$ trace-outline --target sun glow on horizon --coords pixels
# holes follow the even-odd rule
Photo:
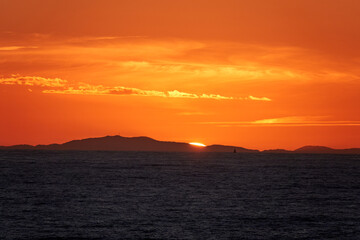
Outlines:
[[[201,147],[206,147],[206,145],[201,143],[194,142],[190,142],[192,143],[188,143],[191,145]]]

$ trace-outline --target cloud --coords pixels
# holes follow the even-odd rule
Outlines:
[[[12,51],[24,49],[35,49],[39,47],[36,46],[7,46],[3,47],[0,47],[0,51]]]
[[[272,101],[272,100],[266,97],[259,97],[249,96],[249,99],[257,101]]]
[[[297,124],[311,123],[318,122],[325,117],[313,116],[292,116],[290,117],[286,117],[278,118],[266,119],[258,120],[251,122],[254,124]]]
[[[87,84],[83,84],[76,88],[70,87],[63,89],[57,89],[43,90],[43,93],[64,94],[71,94],[94,95],[126,95],[147,96],[171,98],[203,99],[226,100],[246,100],[267,101],[271,101],[271,99],[264,97],[261,98],[249,96],[250,97],[234,97],[224,96],[217,94],[199,94],[183,92],[176,90],[168,91],[146,90],[136,88],[132,88],[120,86],[112,87],[107,87],[100,85],[95,86]]]
[[[245,121],[223,122],[202,122],[199,124],[207,124],[216,125],[220,127],[233,127],[240,126],[238,127],[247,126],[245,127],[252,126],[277,127],[312,126],[360,126],[360,121],[340,121],[324,120],[329,117],[319,116],[289,116],[291,117],[274,118],[270,119],[266,119],[251,121]]]
[[[216,94],[203,94],[199,97],[201,98],[205,98],[214,99],[222,100],[237,99],[244,99],[242,98],[237,98],[231,97],[227,97]]]
[[[42,90],[43,93],[54,94],[65,94],[88,95],[124,95],[147,96],[171,98],[203,99],[226,100],[244,100],[267,101],[271,101],[271,99],[264,97],[255,97],[251,96],[247,97],[238,97],[224,96],[217,94],[210,94],[204,93],[200,94],[184,92],[177,90],[168,91],[146,90],[121,86],[109,87],[101,85],[93,85],[84,83],[80,83],[76,85],[69,84],[68,81],[58,78],[47,78],[32,76],[26,76],[12,75],[11,77],[5,78],[0,78],[0,84],[9,85],[16,85],[37,86],[49,88],[55,88]]]
[[[190,93],[181,92],[179,91],[175,90],[173,91],[169,91],[167,92],[167,96],[175,98],[201,98],[198,95]]]
[[[304,78],[304,74],[295,72],[288,69],[282,69],[278,67],[267,66],[263,66],[254,63],[250,63],[245,61],[241,64],[227,64],[205,63],[186,61],[179,59],[165,60],[163,59],[159,61],[123,61],[118,63],[119,67],[128,71],[138,71],[145,72],[148,74],[152,74],[156,73],[161,74],[175,74],[177,75],[195,78],[204,78],[204,79],[220,77],[228,80],[225,81],[243,80],[266,79],[300,79]],[[179,51],[178,55],[182,55]]]
[[[290,116],[292,117],[287,117],[268,119],[253,121],[252,124],[257,125],[263,125],[284,126],[356,126],[360,125],[360,121],[338,121],[326,120],[324,119],[328,117],[320,116]]]
[[[209,113],[201,112],[181,112],[177,113],[178,115],[187,116],[202,115],[209,115]]]
[[[197,94],[178,91],[179,90],[167,91],[145,90],[134,88],[130,88],[121,86],[111,87],[107,87],[100,85],[96,86],[87,84],[83,84],[75,88],[70,87],[63,89],[53,89],[43,90],[43,93],[64,94],[71,94],[94,95],[127,95],[146,96],[150,96],[170,98],[178,98],[201,99],[206,99],[225,100],[236,99],[232,97],[228,97],[216,94]]]
[[[337,58],[329,58],[312,49],[297,47],[290,45],[279,46],[222,41],[198,41],[179,39],[154,39],[144,36],[101,36],[63,37],[41,34],[29,34],[31,35],[12,36],[18,38],[18,45],[12,46],[9,39],[0,50],[6,50],[0,53],[0,57],[7,57],[10,53],[15,61],[10,64],[16,64],[31,61],[32,65],[46,68],[49,72],[48,65],[44,63],[44,59],[70,71],[75,71],[74,64],[85,66],[96,63],[96,67],[85,70],[91,72],[104,71],[104,66],[115,71],[120,71],[124,75],[130,75],[136,72],[135,81],[140,74],[143,78],[156,75],[158,80],[160,75],[166,75],[173,74],[173,78],[185,81],[189,79],[201,79],[210,83],[221,76],[222,81],[237,83],[241,81],[280,81],[278,80],[307,82],[320,81],[347,81],[359,78],[360,74],[355,60],[350,59],[345,63]],[[28,51],[29,44],[42,46],[34,51]],[[8,52],[12,50],[22,50],[23,47],[27,51]]]
[[[64,87],[67,83],[67,81],[59,78],[47,78],[32,76],[27,76],[11,75],[11,77],[4,78],[0,78],[0,84],[9,85],[23,85],[32,86],[51,87]]]
[[[25,47],[19,46],[9,46],[5,47],[0,47],[0,51],[9,51],[18,50],[23,48]]]

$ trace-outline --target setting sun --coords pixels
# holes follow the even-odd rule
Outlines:
[[[201,147],[206,147],[206,145],[201,143],[194,142],[190,142],[192,143],[188,143],[191,145]]]

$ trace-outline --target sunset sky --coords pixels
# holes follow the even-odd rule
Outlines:
[[[134,136],[147,136],[160,140],[195,142],[207,144],[228,144],[257,149],[282,148],[293,149],[306,145],[323,145],[336,148],[360,147],[360,1],[356,0],[0,0],[0,145],[61,143],[69,140],[109,135]]]

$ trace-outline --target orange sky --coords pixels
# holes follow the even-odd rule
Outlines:
[[[0,0],[0,145],[59,143],[74,139],[109,135],[136,136],[144,135],[160,140],[228,144],[257,149],[280,148],[292,149],[305,145],[324,145],[336,148],[360,147],[360,17],[360,2],[356,0],[185,0],[177,1],[155,0]]]

